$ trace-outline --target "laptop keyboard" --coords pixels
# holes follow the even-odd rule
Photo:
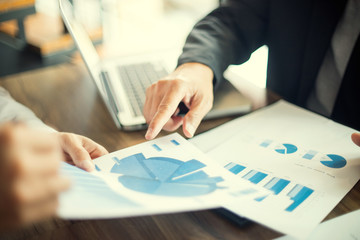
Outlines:
[[[142,112],[145,101],[146,91],[147,87],[161,78],[167,75],[167,71],[159,64],[155,65],[151,63],[139,63],[141,64],[122,65],[118,67],[119,74],[126,93],[131,104],[132,113],[135,117],[143,115]]]

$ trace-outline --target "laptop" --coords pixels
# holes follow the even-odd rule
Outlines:
[[[159,56],[158,54],[153,54],[141,56],[122,57],[117,59],[100,59],[100,58],[88,34],[82,25],[74,16],[74,8],[69,0],[59,0],[60,11],[64,22],[78,49],[93,80],[101,96],[117,127],[117,128],[130,131],[148,128],[144,117],[142,111],[145,100],[145,92],[147,87],[161,78],[167,75],[170,69]],[[242,114],[250,111],[251,107],[250,101],[240,94],[234,86],[229,81],[224,81],[215,94],[213,109],[206,115],[205,119],[216,118],[226,116]]]

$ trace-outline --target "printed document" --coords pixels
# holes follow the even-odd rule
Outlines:
[[[360,178],[360,148],[353,143],[350,135],[356,131],[284,101],[280,101],[275,104],[233,121],[198,136],[191,141],[206,153],[213,161],[226,169],[240,180],[246,180],[271,192],[269,195],[255,198],[245,205],[235,203],[223,204],[226,208],[235,213],[253,220],[283,233],[299,238],[306,238],[311,232],[341,200]]]
[[[61,170],[63,175],[68,176],[72,181],[72,188],[60,196],[60,207],[58,213],[60,217],[71,219],[102,218],[133,216],[205,209],[218,207],[227,202],[242,199],[247,199],[251,202],[253,197],[263,196],[269,192],[244,180],[240,181],[234,181],[236,177],[220,166],[212,162],[207,156],[178,134],[173,134],[162,138],[147,142],[106,155],[95,160],[96,171],[89,173],[71,165],[63,163]]]

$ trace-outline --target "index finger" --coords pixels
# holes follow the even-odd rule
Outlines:
[[[182,91],[171,91],[170,93],[166,94],[160,103],[158,107],[157,111],[154,116],[150,123],[146,134],[145,137],[148,141],[156,137],[163,127],[168,121],[177,109],[178,108],[178,104],[180,103],[184,96]]]

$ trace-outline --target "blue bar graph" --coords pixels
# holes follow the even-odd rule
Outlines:
[[[260,202],[264,200],[268,195],[264,195],[266,196],[262,196],[254,199],[255,201]]]
[[[117,164],[120,164],[120,160],[115,156],[113,158],[112,156],[112,160]]]
[[[265,148],[269,146],[271,144],[272,140],[267,140],[263,141],[260,145],[260,146]]]
[[[154,148],[158,151],[162,151],[162,149],[156,144],[151,145],[154,147],[152,148]]]
[[[252,188],[248,188],[248,189],[241,190],[236,192],[232,192],[230,193],[231,195],[236,197],[237,196],[247,195],[249,194],[256,193],[257,191],[257,190]]]
[[[247,174],[243,176],[243,178],[248,180],[253,183],[256,184],[263,180],[268,174],[263,173],[255,170],[251,170],[251,171],[247,173]]]
[[[283,179],[275,177],[271,179],[264,187],[269,190],[273,191],[275,195],[277,195],[291,182],[288,180]]]
[[[101,171],[102,170],[98,167],[99,166],[95,164],[95,168],[97,171]]]
[[[234,174],[237,174],[244,170],[246,167],[243,166],[232,162],[231,162],[226,165],[225,166],[226,170],[227,169]]]
[[[303,157],[305,159],[311,160],[317,153],[317,152],[313,150],[309,150]]]
[[[287,209],[286,207],[286,211],[291,212],[295,209],[309,197],[314,191],[314,190],[299,184],[298,184],[286,195],[288,196],[294,201]]]
[[[181,144],[180,143],[173,139],[174,140],[171,140],[172,143],[177,146]]]

